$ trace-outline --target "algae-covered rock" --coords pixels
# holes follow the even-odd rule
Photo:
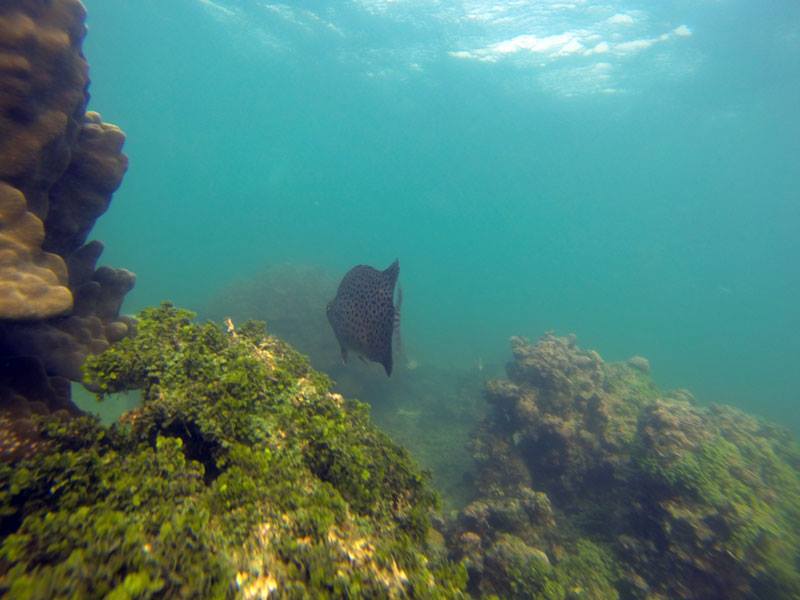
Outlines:
[[[508,379],[487,382],[486,395],[492,412],[477,430],[473,448],[478,467],[479,496],[460,513],[449,541],[454,556],[466,562],[471,592],[504,597],[665,599],[750,598],[790,599],[800,597],[800,449],[790,434],[727,406],[698,407],[685,390],[664,394],[655,387],[641,358],[620,364],[605,363],[596,352],[579,349],[573,337],[562,338],[547,334],[534,345],[521,338],[512,338],[513,361],[507,366]],[[541,551],[549,560],[549,570],[537,557]]]
[[[0,592],[16,598],[85,597],[138,598],[157,597],[317,597],[459,597],[465,578],[460,568],[443,560],[430,535],[429,516],[437,501],[434,492],[403,450],[371,426],[365,406],[330,392],[327,378],[310,370],[304,358],[254,324],[224,332],[212,324],[195,324],[190,313],[165,305],[140,314],[137,335],[86,361],[86,375],[103,394],[130,389],[142,390],[143,404],[108,429],[89,416],[63,420],[47,415],[37,420],[37,433],[49,450],[0,467],[0,573]]]
[[[648,546],[628,543],[624,553],[631,561],[660,576],[671,576],[670,593],[679,597],[698,598],[717,597],[740,598],[800,598],[800,451],[788,434],[730,407],[719,406],[703,409],[675,400],[659,400],[642,410],[639,421],[636,451],[630,479],[633,503],[632,520],[647,533]]]

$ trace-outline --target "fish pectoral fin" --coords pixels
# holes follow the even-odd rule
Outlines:
[[[366,358],[362,355],[358,354],[360,355],[358,355],[360,359],[364,364],[368,364],[368,362]]]
[[[346,364],[347,363],[348,355],[348,350],[344,346],[340,346],[340,347],[342,362]]]

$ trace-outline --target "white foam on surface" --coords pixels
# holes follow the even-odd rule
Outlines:
[[[618,13],[606,19],[608,24],[615,25],[634,25],[634,18],[629,14]]]
[[[636,79],[624,76],[631,68],[647,73],[646,61],[657,61],[660,72],[664,74],[664,64],[677,54],[676,45],[694,35],[686,23],[671,24],[628,2],[579,0],[346,0],[312,5],[313,11],[293,4],[262,0],[197,0],[209,13],[220,21],[234,22],[261,41],[264,50],[292,48],[291,31],[300,32],[307,37],[327,35],[326,43],[334,46],[330,55],[352,63],[368,78],[407,78],[410,73],[425,71],[428,63],[445,58],[479,64],[509,63],[520,69],[531,70],[534,78],[542,82],[542,89],[558,93],[558,80],[564,80],[563,94],[578,95],[581,81],[586,80],[585,93],[620,93]],[[615,66],[601,86],[594,69],[598,64]],[[287,26],[276,33],[269,22],[276,19]],[[677,65],[674,71],[676,77],[692,71]],[[397,35],[382,37],[379,32],[397,30]],[[360,13],[356,27],[347,19]],[[409,43],[403,44],[403,33],[408,33]],[[655,57],[654,46],[662,47]]]
[[[682,24],[674,29],[672,32],[675,35],[679,37],[688,37],[692,35],[692,31],[685,25]]]
[[[229,8],[221,5],[211,0],[198,0],[198,2],[211,11],[215,11],[220,14],[230,17],[238,15],[237,13]]]

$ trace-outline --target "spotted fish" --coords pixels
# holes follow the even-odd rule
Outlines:
[[[342,279],[335,297],[327,306],[327,317],[340,345],[342,358],[346,363],[349,349],[361,357],[382,364],[389,377],[393,366],[392,345],[393,334],[399,328],[400,306],[395,306],[393,299],[395,287],[399,273],[399,260],[395,260],[386,270],[380,271],[366,265],[354,266]]]

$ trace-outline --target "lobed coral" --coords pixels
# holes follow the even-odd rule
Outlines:
[[[41,248],[44,237],[44,228],[41,220],[28,210],[24,196],[18,189],[0,181],[0,255],[3,259],[0,263],[0,314],[7,319],[39,319],[67,312],[72,308],[72,295],[67,286],[67,266],[60,256],[45,252]]]
[[[547,334],[534,345],[521,338],[512,338],[513,361],[507,366],[508,379],[488,382],[485,395],[493,410],[479,428],[473,447],[481,495],[460,514],[450,537],[454,556],[466,560],[470,576],[470,590],[479,595],[556,598],[800,598],[800,450],[789,434],[729,407],[698,408],[688,392],[660,393],[649,378],[649,363],[640,356],[622,364],[606,364],[597,353],[577,348],[574,337],[562,338]]]
[[[37,441],[26,437],[32,429],[27,421],[31,414],[65,409],[77,412],[70,400],[68,380],[81,381],[81,365],[88,354],[99,351],[132,332],[133,321],[119,316],[121,302],[134,283],[134,275],[126,270],[95,266],[103,248],[99,242],[85,243],[94,222],[105,211],[127,168],[127,159],[121,151],[125,136],[117,127],[102,122],[99,114],[87,111],[88,67],[80,49],[85,33],[83,5],[77,0],[10,0],[0,4],[0,415],[6,425],[0,431],[0,459],[11,458],[3,451],[17,442],[32,449]]]
[[[460,597],[465,577],[458,566],[446,562],[433,539],[428,518],[437,498],[407,455],[370,424],[365,406],[330,392],[328,378],[311,370],[303,357],[253,323],[224,332],[212,324],[194,324],[190,313],[166,305],[140,314],[138,334],[87,360],[86,375],[103,394],[140,388],[143,405],[125,415],[121,424],[105,428],[89,416],[65,420],[47,414],[36,420],[36,432],[50,449],[0,468],[0,527],[5,537],[0,550],[0,590],[18,598],[101,595],[119,598],[176,597]]]

